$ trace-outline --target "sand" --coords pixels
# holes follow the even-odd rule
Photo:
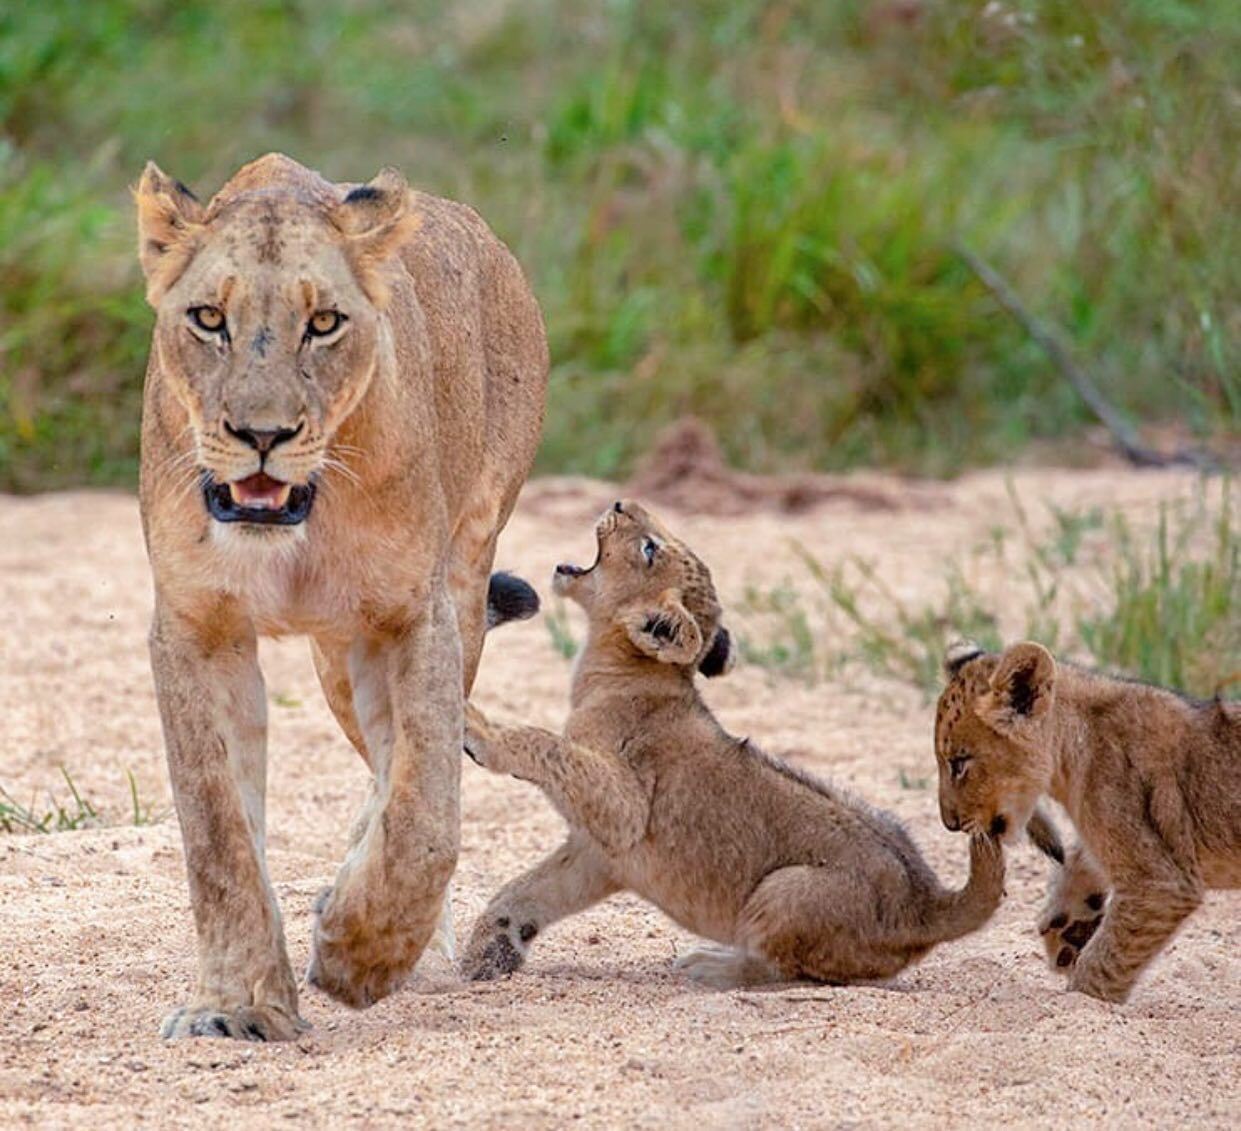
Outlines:
[[[259,1125],[547,1126],[786,1127],[1000,1124],[1241,1126],[1241,898],[1215,892],[1121,1008],[1068,993],[1043,963],[1034,928],[1049,868],[1027,845],[1011,850],[1007,900],[987,930],[934,953],[887,986],[842,989],[803,984],[763,991],[711,992],[686,982],[669,967],[693,940],[632,897],[618,897],[540,937],[526,970],[507,981],[475,986],[422,980],[361,1014],[306,990],[301,1007],[314,1029],[293,1045],[261,1046],[202,1040],[166,1045],[156,1035],[161,1017],[190,993],[194,967],[192,930],[177,827],[167,816],[141,828],[129,825],[129,769],[144,803],[165,814],[170,800],[144,641],[151,593],[134,500],[126,495],[80,493],[0,501],[0,719],[0,783],[21,799],[51,787],[64,799],[61,765],[113,826],[47,836],[0,835],[0,1124],[53,1126],[196,1123]],[[813,685],[744,666],[706,690],[726,727],[897,812],[946,881],[963,880],[967,844],[940,827],[933,788],[932,707],[916,689],[856,668]],[[760,509],[727,517],[664,515],[713,565],[726,606],[738,604],[746,588],[801,575],[790,538],[830,563],[862,553],[906,600],[930,599],[940,579],[939,559],[980,543],[1010,512],[1003,475],[985,472],[927,492],[890,479],[878,485],[897,506],[867,506],[877,482],[795,515]],[[283,906],[294,968],[307,962],[311,898],[332,877],[366,779],[320,698],[303,641],[262,644],[271,702],[270,869]],[[460,935],[497,887],[558,843],[562,823],[535,790],[466,764],[463,771],[463,846],[453,905]],[[591,558],[590,520],[615,491],[603,483],[546,479],[531,485],[502,541],[499,563],[545,586],[555,560]],[[493,716],[557,725],[565,714],[569,667],[539,619],[495,634],[485,653],[476,700]],[[1070,507],[1119,504],[1139,519],[1192,488],[1180,474],[1019,471],[1020,497]],[[999,569],[979,567],[973,581],[995,594],[1011,585]]]

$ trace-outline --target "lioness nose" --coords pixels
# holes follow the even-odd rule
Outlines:
[[[278,429],[260,430],[235,426],[225,420],[224,427],[228,433],[261,453],[267,453],[279,444],[292,439],[302,431],[302,423],[293,429]]]
[[[960,831],[961,826],[959,815],[953,810],[949,810],[941,806],[941,818],[943,823],[948,830],[954,832]]]

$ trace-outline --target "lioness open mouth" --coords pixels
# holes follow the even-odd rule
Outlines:
[[[315,484],[296,485],[277,480],[262,471],[243,479],[226,483],[220,483],[208,477],[204,479],[203,494],[208,511],[216,521],[250,523],[266,525],[296,525],[305,521],[310,512],[315,495]]]

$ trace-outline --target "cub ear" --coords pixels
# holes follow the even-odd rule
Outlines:
[[[735,658],[732,649],[730,632],[722,626],[716,630],[710,647],[698,665],[698,671],[708,679],[725,674],[735,666]]]
[[[385,167],[369,183],[353,188],[332,211],[331,218],[336,227],[345,235],[347,252],[364,291],[376,306],[382,308],[388,301],[389,291],[381,269],[401,245],[413,235],[421,221],[411,206],[409,186],[404,176],[393,167]]]
[[[1051,706],[1056,674],[1056,663],[1048,650],[1036,643],[1025,642],[1011,646],[1002,653],[991,677],[989,690],[980,698],[977,711],[982,720],[999,733],[1017,732],[1044,716]]]
[[[950,644],[945,654],[943,665],[944,674],[950,679],[956,676],[962,667],[971,660],[985,654],[985,650],[973,640],[961,639]]]
[[[153,162],[148,162],[134,191],[139,239],[139,259],[147,281],[147,300],[154,307],[179,277],[193,256],[204,222],[204,209],[193,193],[180,182],[169,177]]]
[[[638,606],[621,615],[620,620],[632,643],[643,653],[662,662],[682,665],[692,663],[701,650],[703,642],[701,628],[681,602],[679,590],[671,589],[664,592],[655,606]]]

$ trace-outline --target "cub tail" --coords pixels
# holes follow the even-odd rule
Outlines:
[[[488,631],[505,623],[529,619],[539,611],[540,603],[538,595],[532,586],[522,579],[508,572],[498,571],[490,575],[487,598],[486,627]]]
[[[970,840],[970,873],[966,884],[961,890],[944,892],[938,902],[938,914],[933,917],[929,925],[932,943],[946,941],[962,937],[979,929],[991,918],[1004,897],[1005,864],[1002,846],[996,838],[975,834]]]

